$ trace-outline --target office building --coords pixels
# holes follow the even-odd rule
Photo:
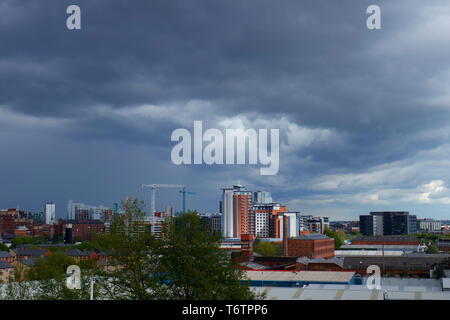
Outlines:
[[[254,201],[255,203],[264,204],[273,203],[273,200],[270,193],[266,191],[256,191],[258,192],[254,192]]]
[[[300,230],[298,226],[299,216],[300,212],[284,212],[283,215],[287,220],[286,230],[283,230],[283,232],[286,232],[286,236],[289,238],[294,237],[298,237],[300,234]]]
[[[51,202],[49,202],[45,204],[45,224],[52,224],[56,222],[56,218],[55,214],[56,212],[55,208],[55,204]]]
[[[417,222],[417,229],[421,231],[428,232],[432,232],[441,231],[442,227],[442,225],[441,221],[437,221],[433,219],[418,219]]]
[[[89,205],[82,203],[76,203],[71,200],[69,200],[67,208],[67,216],[68,220],[86,221],[91,220],[95,220],[99,221],[108,222],[112,220],[113,214],[113,209],[108,207],[102,206],[95,206]]]
[[[360,230],[363,235],[377,236],[392,235],[413,234],[417,233],[417,217],[414,215],[410,215],[409,212],[399,211],[388,211],[384,212],[371,212],[370,215],[360,215]]]
[[[327,217],[317,217],[310,215],[299,215],[299,227],[300,231],[312,233],[318,233],[323,234],[325,229],[329,229],[330,224],[329,222],[329,218]]]
[[[207,228],[207,230],[213,233],[220,233],[221,229],[221,215],[217,214],[213,215],[209,214],[210,215],[200,215],[200,220],[203,225]]]
[[[221,221],[222,217],[220,214],[216,214],[211,216],[211,228],[212,232],[216,233],[216,232],[220,233],[221,231]]]

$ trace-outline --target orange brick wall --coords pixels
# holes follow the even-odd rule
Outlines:
[[[334,239],[321,239],[315,240],[293,239],[287,239],[288,244],[287,248],[288,252],[287,256],[295,256],[300,257],[305,256],[311,258],[319,258],[317,257],[326,258],[331,258],[335,256],[334,249]]]

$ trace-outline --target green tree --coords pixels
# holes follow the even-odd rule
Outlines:
[[[75,260],[67,255],[66,253],[59,251],[46,256],[36,259],[34,266],[29,269],[26,276],[27,280],[41,280],[56,279],[61,280],[66,271],[68,266],[76,264]]]
[[[329,237],[334,239],[335,241],[335,249],[339,249],[343,244],[345,239],[345,234],[342,230],[334,231],[331,230],[327,228],[324,230],[324,234]]]
[[[260,241],[256,242],[256,240],[253,247],[254,252],[255,252],[262,255],[263,256],[278,256],[279,254],[279,247],[275,244],[271,242],[264,242]]]
[[[161,255],[161,271],[165,276],[168,287],[167,298],[172,299],[223,299],[228,300],[251,299],[256,298],[246,283],[242,283],[243,271],[233,266],[229,255],[220,249],[220,236],[211,234],[201,225],[200,220],[196,212],[189,211],[173,220],[173,224],[165,224],[162,240]]]
[[[28,274],[29,279],[37,280],[37,288],[33,288],[34,294],[30,296],[34,299],[89,299],[89,280],[95,279],[95,299],[130,299],[135,300],[158,299],[249,299],[256,298],[246,283],[241,281],[244,275],[242,270],[236,268],[228,254],[220,248],[221,236],[209,232],[201,226],[199,216],[194,212],[189,212],[164,224],[161,238],[154,238],[144,220],[143,203],[135,199],[126,199],[123,204],[125,214],[117,218],[110,234],[97,237],[85,244],[85,248],[89,248],[101,251],[109,251],[111,257],[106,268],[100,268],[93,261],[79,262],[82,273],[82,290],[69,290],[65,285],[67,266],[77,263],[63,252],[55,252],[37,261]],[[11,297],[27,297],[26,290],[20,285],[10,287]]]
[[[116,233],[110,233],[106,234],[100,234],[96,235],[93,239],[85,241],[75,247],[81,250],[98,252],[105,251],[109,251],[115,248],[121,240],[121,236]]]
[[[427,252],[429,254],[435,254],[439,253],[439,250],[436,245],[432,245],[428,246],[426,253]]]
[[[0,243],[0,251],[9,251],[8,245],[7,247],[4,243]]]
[[[151,233],[148,226],[144,222],[144,213],[142,209],[143,203],[136,199],[132,198],[124,201],[123,206],[125,210],[125,215],[116,220],[111,229],[111,234],[95,238],[91,243],[92,247],[101,250],[107,250],[111,249],[112,259],[110,263],[109,269],[97,272],[98,281],[98,285],[103,293],[103,297],[109,299],[119,299],[142,300],[164,298],[166,289],[159,270],[160,266],[159,245],[159,241]]]
[[[66,280],[67,276],[66,272],[68,267],[72,265],[79,265],[75,260],[62,251],[57,251],[43,257],[39,258],[35,261],[35,265],[26,272],[26,279],[32,281],[29,286],[24,286],[21,282],[10,285],[9,289],[12,296],[24,296],[30,299],[59,300],[72,300],[89,299],[89,288],[90,278],[93,277],[93,270],[88,268],[88,262],[83,262],[80,266],[82,270],[82,275],[81,280],[82,284],[81,289],[69,289],[66,284]],[[27,288],[34,293],[25,293]]]

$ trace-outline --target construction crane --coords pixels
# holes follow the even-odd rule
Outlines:
[[[182,185],[164,184],[141,184],[141,188],[145,188],[147,187],[151,188],[151,212],[153,217],[156,211],[155,208],[155,193],[157,188],[182,188],[184,191],[186,187],[186,185]]]
[[[178,192],[182,193],[182,213],[186,213],[186,194],[193,195],[197,194],[194,192],[192,192],[186,191],[186,189],[184,186],[183,189]]]

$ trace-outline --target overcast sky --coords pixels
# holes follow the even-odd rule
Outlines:
[[[421,217],[450,218],[450,3],[446,0],[397,0],[393,1],[333,0],[247,0],[142,0],[128,1],[108,0],[82,1],[49,0],[43,1],[0,0],[0,206],[40,211],[46,201],[55,201],[58,217],[65,217],[67,200],[111,206],[128,195],[148,200],[150,192],[139,189],[140,183],[166,183],[185,184],[197,194],[188,198],[188,207],[205,212],[217,212],[222,188],[239,182],[249,189],[271,191],[275,200],[287,205],[289,209],[339,219],[357,219],[358,215],[377,210],[407,210]],[[256,165],[176,166],[171,161],[171,132],[177,128],[193,129],[193,120],[202,120],[205,128],[280,128],[280,170],[276,176],[261,176]],[[82,12],[82,30],[71,31],[66,28],[66,7],[71,4],[80,5]],[[158,191],[157,210],[168,204],[180,209],[181,199],[176,188]],[[379,4],[382,11],[382,30],[367,30],[368,4]]]

